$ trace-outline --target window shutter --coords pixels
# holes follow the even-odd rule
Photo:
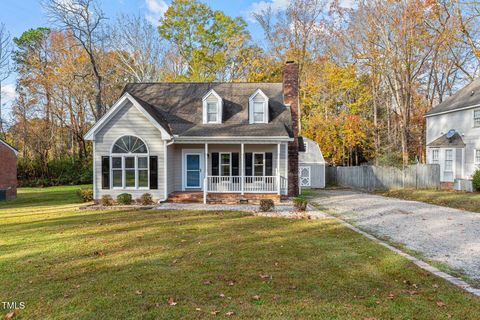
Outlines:
[[[268,176],[273,176],[273,155],[271,152],[267,152],[266,154],[265,152],[265,175]]]
[[[252,176],[253,174],[252,166],[253,160],[253,154],[251,153],[245,153],[245,176]]]
[[[156,156],[150,156],[150,189],[154,189],[154,190],[158,189],[158,157]]]
[[[110,189],[110,157],[108,156],[102,156],[102,167],[101,171],[102,181],[102,189]]]
[[[212,160],[211,158],[212,164],[212,176],[219,176],[219,153],[217,152],[213,152],[215,153],[211,153],[211,154]]]
[[[232,176],[239,176],[239,153],[232,153]]]

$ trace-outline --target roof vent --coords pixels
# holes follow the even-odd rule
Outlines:
[[[451,129],[447,132],[446,136],[448,140],[449,138],[449,140],[453,138],[456,133],[457,132],[453,129]]]
[[[472,96],[476,93],[475,92],[473,89],[471,92],[471,96]]]

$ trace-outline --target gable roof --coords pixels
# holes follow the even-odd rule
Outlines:
[[[446,113],[455,111],[467,108],[471,108],[480,105],[480,78],[478,78],[451,96],[444,100],[444,101],[433,108],[425,114],[426,117],[442,113]]]
[[[9,149],[14,152],[15,155],[18,155],[18,150],[6,142],[4,140],[0,139],[0,144],[3,144],[4,145]]]
[[[182,137],[253,137],[257,136],[272,137],[292,137],[291,128],[291,118],[290,109],[283,102],[282,83],[133,83],[126,85],[124,92],[129,94],[142,105],[148,105],[148,109],[154,119],[158,119],[172,135]],[[249,124],[248,108],[251,95],[259,89],[269,97],[269,122],[264,124]],[[203,124],[203,107],[202,98],[213,89],[223,100],[222,124]]]
[[[162,115],[156,112],[152,106],[145,102],[140,100],[133,97],[126,91],[121,97],[92,127],[85,135],[84,138],[87,140],[93,140],[95,133],[99,131],[124,105],[129,101],[153,124],[162,134],[162,139],[168,139],[172,137],[168,129],[168,126],[164,118],[162,118]]]
[[[427,145],[429,147],[452,147],[461,148],[465,147],[465,143],[458,132],[451,137],[453,138],[447,138],[447,133],[436,139]]]

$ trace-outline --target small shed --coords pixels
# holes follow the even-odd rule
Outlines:
[[[17,159],[18,151],[13,147],[1,139],[0,140],[0,201],[15,198],[17,194]]]
[[[315,141],[304,137],[299,137],[299,180],[300,188],[325,188],[325,161],[319,146]]]

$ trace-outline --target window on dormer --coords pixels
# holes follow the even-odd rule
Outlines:
[[[207,121],[208,123],[217,122],[218,116],[218,111],[217,102],[207,102]]]
[[[249,113],[250,123],[268,123],[268,97],[259,89],[250,97],[249,102]]]
[[[203,122],[210,124],[218,124],[222,122],[222,111],[223,101],[221,97],[212,89],[203,97]]]

